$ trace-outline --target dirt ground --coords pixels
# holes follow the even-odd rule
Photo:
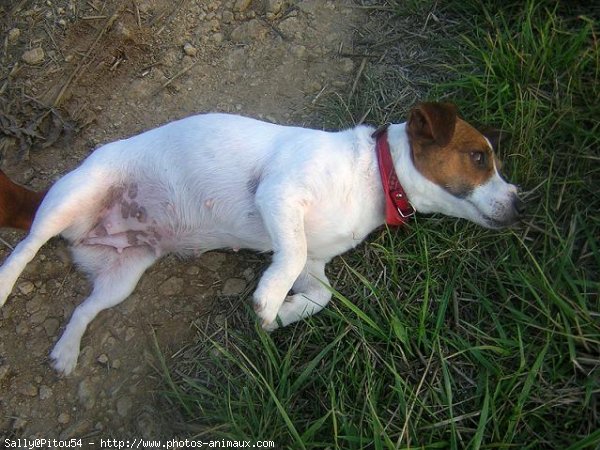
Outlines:
[[[312,106],[321,96],[336,90],[347,91],[356,73],[356,61],[352,59],[355,27],[364,13],[353,1],[285,0],[58,0],[38,1],[26,0],[0,3],[0,150],[2,169],[20,183],[42,190],[78,164],[97,146],[194,113],[213,111],[234,112],[280,123],[320,125]],[[223,305],[231,305],[250,293],[268,258],[250,253],[214,252],[184,262],[168,256],[148,271],[131,297],[119,306],[98,315],[84,336],[78,367],[70,377],[59,378],[49,366],[47,356],[77,304],[90,292],[88,283],[71,264],[66,244],[57,238],[44,247],[22,275],[6,305],[0,311],[0,437],[56,438],[87,437],[167,437],[180,434],[177,417],[156,392],[166,388],[157,368],[161,352],[167,362],[194,337],[193,322],[210,316],[214,321]],[[19,232],[1,230],[0,257],[1,261],[23,236]]]

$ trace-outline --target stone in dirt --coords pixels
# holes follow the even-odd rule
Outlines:
[[[243,23],[233,30],[230,37],[233,43],[242,44],[247,44],[255,40],[259,40],[264,38],[269,30],[257,19],[254,19]]]
[[[250,6],[252,2],[252,0],[236,0],[233,10],[237,12],[243,12],[247,10]]]
[[[43,50],[41,47],[37,47],[23,53],[22,60],[26,63],[30,65],[36,65],[40,64],[44,61],[45,55]]]
[[[216,252],[209,252],[201,255],[198,261],[202,266],[209,269],[214,271],[218,269],[225,263],[226,259],[226,255],[222,253]]]
[[[230,278],[225,281],[222,292],[223,295],[238,295],[242,293],[246,288],[247,284],[245,280],[238,278]]]
[[[40,295],[36,295],[30,300],[26,303],[26,309],[29,314],[35,313],[35,312],[39,311],[42,306],[45,302],[44,297]]]
[[[170,296],[179,294],[183,290],[184,280],[181,278],[175,277],[171,277],[164,282],[159,288],[159,292],[161,295]]]
[[[38,394],[38,388],[34,385],[31,383],[27,383],[20,388],[19,391],[20,394],[30,397],[36,397]]]
[[[21,32],[19,28],[12,28],[8,33],[8,41],[10,44],[14,44],[19,38],[21,34]]]
[[[45,400],[51,397],[53,393],[52,389],[49,387],[45,385],[41,385],[39,389],[39,397],[41,400]]]
[[[84,380],[80,382],[78,389],[78,396],[80,404],[87,410],[91,409],[95,404],[95,399],[93,390],[93,386],[91,384],[88,380]]]
[[[34,284],[30,281],[24,281],[18,285],[18,289],[22,295],[29,295],[35,288]]]
[[[197,54],[198,50],[189,42],[185,44],[184,45],[183,49],[185,54],[188,56],[195,57]]]
[[[132,401],[130,397],[128,396],[124,396],[120,398],[119,399],[116,405],[118,414],[122,417],[127,417],[132,407]]]
[[[64,440],[83,435],[87,433],[90,429],[92,425],[88,419],[82,419],[66,429],[59,435],[59,439]]]
[[[49,318],[44,321],[42,325],[45,330],[47,336],[50,337],[55,336],[60,326],[60,323],[58,319],[53,318]]]
[[[274,18],[283,10],[285,2],[284,0],[266,0],[266,10],[267,16],[270,20]]]

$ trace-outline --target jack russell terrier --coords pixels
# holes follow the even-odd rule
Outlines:
[[[253,295],[254,308],[267,331],[286,325],[321,311],[331,298],[324,267],[332,258],[356,246],[372,231],[385,223],[398,226],[415,211],[444,214],[470,220],[487,228],[500,228],[514,223],[523,209],[515,186],[501,178],[490,140],[457,116],[456,107],[445,103],[421,103],[411,110],[408,122],[376,130],[364,124],[345,131],[331,132],[277,125],[235,115],[208,114],[189,117],[97,149],[77,168],[56,182],[40,204],[27,237],[17,245],[0,269],[0,306],[4,304],[22,270],[46,241],[60,233],[70,243],[75,263],[88,274],[94,286],[90,295],[76,310],[50,355],[56,370],[68,375],[76,365],[82,336],[91,320],[101,311],[118,304],[131,294],[145,270],[164,254],[188,255],[223,248],[248,248],[263,252],[273,251],[272,262],[262,276]]]

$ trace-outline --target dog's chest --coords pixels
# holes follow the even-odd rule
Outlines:
[[[343,197],[330,196],[325,203],[315,205],[307,213],[305,219],[305,231],[307,238],[308,252],[314,257],[325,259],[331,258],[355,247],[363,241],[372,231],[383,223],[383,204],[380,192],[369,183],[362,187],[363,192]]]

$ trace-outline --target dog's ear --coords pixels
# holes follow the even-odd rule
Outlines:
[[[414,107],[410,112],[407,126],[409,135],[412,139],[427,142],[434,143],[442,147],[446,146],[451,140],[453,136],[455,128],[457,116],[457,110],[455,105],[448,103],[424,102]]]
[[[511,138],[511,134],[507,131],[492,127],[483,127],[479,130],[489,141],[494,151],[497,152],[499,147],[506,145]]]

